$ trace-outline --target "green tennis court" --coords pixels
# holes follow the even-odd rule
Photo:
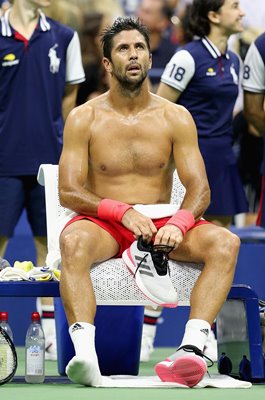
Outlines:
[[[255,384],[249,389],[216,389],[212,388],[198,389],[185,389],[173,388],[169,389],[153,388],[92,388],[84,387],[70,383],[67,378],[58,376],[57,365],[55,361],[46,361],[46,383],[37,385],[26,384],[24,381],[24,348],[18,348],[18,369],[14,381],[0,387],[0,391],[1,399],[10,400],[15,400],[16,397],[22,400],[51,400],[55,399],[70,400],[84,400],[82,399],[105,400],[109,399],[118,400],[148,400],[169,400],[173,399],[206,400],[224,400],[225,398],[235,400],[262,400],[265,395],[265,384]],[[175,349],[163,348],[157,348],[153,354],[150,362],[146,363],[141,363],[140,370],[140,375],[145,376],[154,375],[153,367],[156,362],[160,361]],[[216,373],[216,367],[211,367],[210,372]]]

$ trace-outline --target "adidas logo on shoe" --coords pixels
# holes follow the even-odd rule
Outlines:
[[[176,307],[178,302],[177,295],[170,278],[168,262],[168,254],[173,248],[169,246],[154,246],[153,243],[147,243],[143,241],[142,236],[137,241],[133,242],[129,248],[123,252],[122,257],[126,265],[133,274],[139,288],[147,298],[156,304],[166,307]]]

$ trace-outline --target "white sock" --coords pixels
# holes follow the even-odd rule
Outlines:
[[[206,321],[198,319],[192,319],[187,322],[185,329],[184,335],[181,343],[179,347],[181,347],[185,345],[191,345],[195,346],[201,350],[202,352],[203,350],[206,342],[211,328],[210,324]],[[178,352],[175,352],[174,354],[169,357],[169,359],[174,361],[178,356]]]
[[[76,322],[69,327],[69,333],[73,343],[75,350],[76,355],[69,363],[66,368],[66,372],[68,376],[73,382],[82,384],[88,386],[96,386],[100,385],[102,381],[102,377],[99,369],[98,360],[95,348],[95,326],[91,324],[84,322]]]

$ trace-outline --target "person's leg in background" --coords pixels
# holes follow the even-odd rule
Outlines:
[[[143,326],[141,346],[140,361],[143,362],[148,362],[152,353],[154,349],[154,343],[157,327],[158,320],[161,315],[163,309],[162,307],[158,307],[146,306],[144,313],[144,321]]]
[[[46,266],[47,246],[46,211],[45,202],[45,195],[44,188],[38,184],[36,177],[32,175],[27,182],[27,191],[26,204],[27,216],[33,233],[36,252],[36,266]],[[37,308],[40,314],[45,337],[45,359],[50,360],[56,360],[57,358],[56,333],[54,315],[54,305],[53,298],[45,298],[37,298]]]
[[[21,177],[12,176],[10,177],[4,176],[0,178],[0,257],[4,257],[5,252],[8,244],[9,238],[13,236],[14,230],[17,223],[20,217],[24,207],[24,195],[23,182]]]

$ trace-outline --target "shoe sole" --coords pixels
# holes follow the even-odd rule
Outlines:
[[[164,303],[160,300],[147,291],[140,278],[140,274],[136,275],[138,276],[134,276],[136,283],[138,287],[145,296],[154,303],[160,306],[166,307],[169,308],[176,308],[178,304],[177,302],[175,303]],[[136,268],[129,254],[129,250],[130,249],[126,250],[122,253],[122,258],[127,267],[132,274],[135,275]]]
[[[202,379],[207,371],[207,367],[204,361],[201,357],[197,356],[184,356],[177,358],[174,362],[170,361],[165,361],[158,363],[155,367],[155,371],[160,379],[164,382],[174,382],[185,385],[189,387],[192,387],[198,384]]]

